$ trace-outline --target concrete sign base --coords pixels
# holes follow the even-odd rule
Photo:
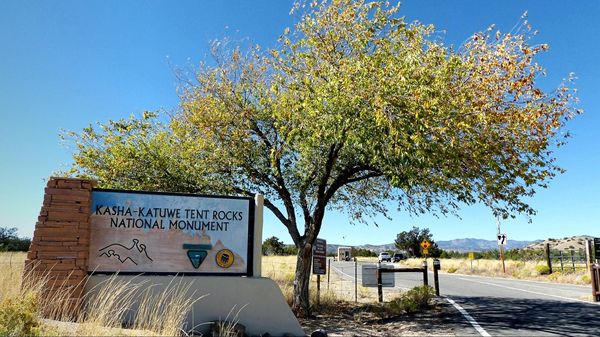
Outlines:
[[[111,276],[122,282],[130,282],[134,284],[145,282],[144,288],[151,286],[157,294],[163,291],[173,279],[173,277],[182,278],[182,286],[190,283],[189,296],[199,297],[206,296],[196,302],[190,311],[184,330],[192,330],[196,333],[207,334],[211,326],[209,322],[221,320],[235,320],[231,317],[237,314],[236,322],[245,325],[247,335],[262,335],[267,333],[273,336],[289,335],[294,336],[304,336],[305,334],[302,328],[286,302],[279,288],[275,282],[268,278],[213,276],[208,277],[188,276],[153,276],[103,275],[95,274],[89,276],[86,286],[85,293],[89,293],[102,287],[101,283],[108,280]],[[138,307],[132,306],[132,312],[136,311]]]

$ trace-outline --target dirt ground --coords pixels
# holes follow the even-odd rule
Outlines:
[[[451,307],[443,299],[437,298],[431,310],[423,313],[402,315],[386,318],[382,318],[366,309],[365,305],[346,304],[337,312],[332,312],[321,314],[317,313],[312,319],[300,319],[300,323],[308,336],[317,329],[323,329],[329,337],[340,336],[375,336],[379,337],[386,336],[459,336],[468,335],[472,333],[458,312]]]

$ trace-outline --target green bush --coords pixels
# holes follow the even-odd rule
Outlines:
[[[428,309],[431,303],[431,299],[436,295],[434,289],[428,286],[419,286],[412,289],[386,304],[386,310],[388,314],[397,315],[404,313],[414,313]]]
[[[0,305],[0,336],[36,336],[40,335],[40,322],[37,313],[37,298],[34,293],[29,293],[22,298],[5,298]]]
[[[539,275],[546,275],[550,274],[550,270],[548,266],[546,265],[537,265],[535,268]]]
[[[451,267],[446,271],[449,273],[455,273],[457,270],[457,268],[455,267]]]

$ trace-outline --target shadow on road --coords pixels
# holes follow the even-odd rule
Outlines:
[[[545,334],[562,335],[587,335],[600,336],[600,305],[576,302],[564,302],[551,300],[506,298],[496,297],[468,297],[452,296],[451,298],[465,308],[472,317],[491,335],[541,335]]]

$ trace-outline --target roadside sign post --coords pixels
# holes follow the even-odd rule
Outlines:
[[[431,246],[431,243],[427,240],[423,240],[420,244],[421,248],[422,248],[422,252],[425,257],[426,259],[428,254],[428,250]]]
[[[507,238],[506,234],[498,234],[497,236],[500,254],[500,256],[502,263],[503,272],[506,273],[504,257],[504,247],[507,243]]]
[[[428,275],[427,264],[427,260],[424,260],[422,265],[423,269],[423,279],[424,285],[428,285]]]
[[[327,263],[326,254],[326,240],[320,239],[317,238],[313,246],[313,255],[312,264],[313,274],[317,274],[317,305],[320,305],[320,276],[326,274],[326,267]]]
[[[474,271],[473,266],[474,255],[474,252],[469,252],[469,257],[471,268],[471,273],[475,272]]]
[[[328,263],[327,278],[327,290],[329,290],[330,280],[331,261],[331,259],[328,259]]]
[[[434,285],[436,296],[440,296],[439,286],[438,271],[439,271],[441,267],[439,259],[435,258],[433,260],[434,281]]]
[[[354,279],[355,297],[355,303],[357,303],[358,292],[357,287],[358,278],[357,269],[357,260],[355,256],[354,259]]]
[[[599,263],[600,257],[600,238],[595,238],[593,239],[594,243],[594,254],[595,262],[598,263]]]
[[[382,274],[381,269],[378,265],[377,272],[377,276],[378,294],[378,299],[379,303],[382,303],[383,301],[382,282]]]
[[[317,306],[321,305],[320,304],[320,275],[317,275]]]
[[[506,273],[504,258],[504,251],[503,247],[506,243],[506,236],[505,234],[501,234],[499,216],[496,217],[497,223],[497,234],[498,242],[500,257],[502,264],[503,272]]]

